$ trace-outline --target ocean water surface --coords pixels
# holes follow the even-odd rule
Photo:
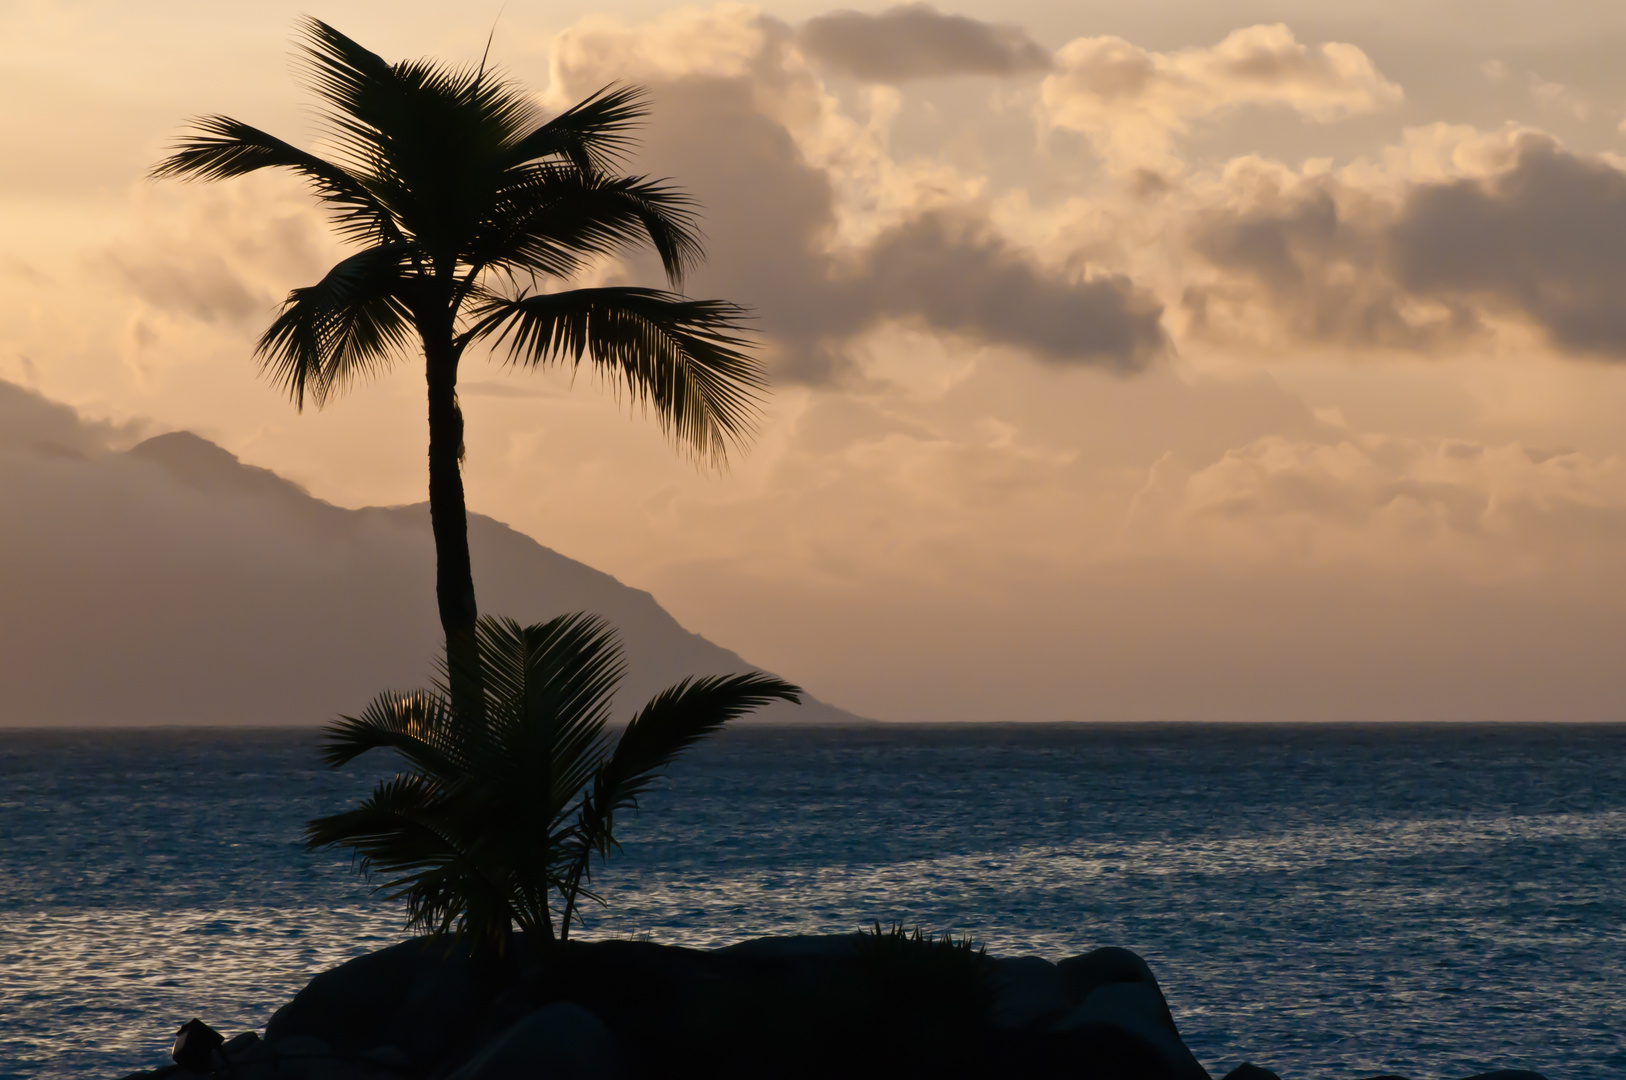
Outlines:
[[[1552,1080],[1622,1080],[1626,1058],[1626,726],[1137,726],[1008,725],[737,729],[718,737],[681,762],[622,829],[625,849],[594,877],[610,901],[581,933],[707,946],[768,934],[848,932],[880,920],[972,935],[996,954],[1035,953],[1057,959],[1110,943],[1139,951],[1157,974],[1187,1043],[1216,1078],[1246,1059],[1272,1067],[1287,1080],[1353,1078],[1388,1072],[1429,1080],[1500,1068],[1537,1068]],[[0,1078],[114,1077],[165,1063],[174,1028],[196,1014],[227,1034],[258,1027],[317,971],[401,938],[402,909],[373,896],[343,856],[305,853],[298,840],[304,820],[351,805],[395,765],[381,754],[329,772],[316,761],[317,731],[147,730],[0,733]]]

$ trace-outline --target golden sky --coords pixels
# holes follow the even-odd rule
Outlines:
[[[257,375],[250,350],[287,289],[315,280],[342,251],[298,186],[267,176],[214,187],[150,182],[143,174],[190,115],[223,112],[309,145],[316,123],[291,61],[295,20],[305,9],[384,54],[477,63],[494,24],[493,60],[557,108],[617,79],[649,85],[655,106],[636,168],[674,178],[702,203],[711,259],[688,290],[753,306],[776,385],[756,445],[724,474],[700,472],[584,376],[516,374],[471,355],[462,375],[470,506],[654,595],[686,626],[858,713],[894,719],[1620,719],[1626,594],[1626,10],[1588,3],[983,3],[945,8],[385,3],[127,4],[11,1],[0,16],[0,376],[112,425],[110,440],[188,428],[344,507],[422,501],[426,438],[421,370],[409,364],[317,412],[298,413]],[[651,266],[614,264],[596,278],[656,284]]]

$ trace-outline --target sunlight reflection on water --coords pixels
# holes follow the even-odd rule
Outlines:
[[[1495,1067],[1537,1067],[1556,1080],[1617,1080],[1626,1073],[1621,972],[1626,966],[1626,729],[1095,728],[1012,727],[738,731],[682,762],[625,827],[626,850],[598,875],[611,906],[591,913],[586,932],[712,946],[766,933],[837,932],[892,919],[975,935],[995,952],[1065,956],[1110,943],[1139,950],[1157,971],[1189,1045],[1217,1077],[1247,1057],[1289,1076],[1399,1074],[1452,1078]],[[175,1025],[195,1014],[227,1032],[258,1026],[315,972],[400,937],[400,908],[374,900],[343,859],[307,855],[297,842],[302,821],[351,802],[388,766],[380,759],[335,774],[316,767],[313,732],[0,733],[0,837],[0,1077],[108,1076],[161,1063]]]

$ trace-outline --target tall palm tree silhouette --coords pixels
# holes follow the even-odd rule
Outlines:
[[[317,405],[410,355],[415,336],[426,366],[429,431],[429,499],[437,559],[437,598],[454,695],[479,702],[478,613],[472,579],[462,476],[464,423],[456,391],[459,363],[471,344],[487,338],[517,367],[588,363],[635,404],[653,407],[665,431],[703,463],[718,464],[751,433],[765,377],[742,336],[745,310],[725,301],[692,301],[680,293],[684,273],[703,257],[691,200],[666,182],[617,172],[646,108],[643,90],[610,87],[549,120],[517,86],[485,69],[456,69],[428,59],[390,64],[320,20],[304,21],[301,47],[311,87],[327,105],[323,114],[331,155],[321,158],[228,116],[201,117],[153,170],[154,176],[218,181],[267,168],[290,169],[306,180],[344,240],[362,246],[313,285],[294,289],[257,345],[262,370],[302,409],[307,397]],[[659,255],[671,290],[619,287],[540,291],[543,281],[566,282],[597,258],[647,247]]]

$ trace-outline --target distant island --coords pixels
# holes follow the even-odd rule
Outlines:
[[[162,434],[115,453],[69,409],[15,385],[0,382],[0,409],[12,430],[0,487],[10,509],[0,529],[0,558],[32,569],[0,616],[0,674],[9,688],[0,726],[101,725],[316,725],[363,704],[381,688],[419,686],[442,642],[434,605],[434,555],[426,504],[350,510],[327,503],[269,470],[244,464],[222,448],[188,431]],[[629,668],[619,708],[630,709],[683,676],[759,670],[745,658],[684,629],[651,595],[548,548],[493,518],[471,513],[468,525],[478,587],[501,602],[501,612],[531,622],[574,610],[605,616],[620,632]],[[760,714],[762,721],[852,724],[864,719],[810,697],[801,706],[774,704]],[[63,664],[93,648],[98,664],[65,679]]]

